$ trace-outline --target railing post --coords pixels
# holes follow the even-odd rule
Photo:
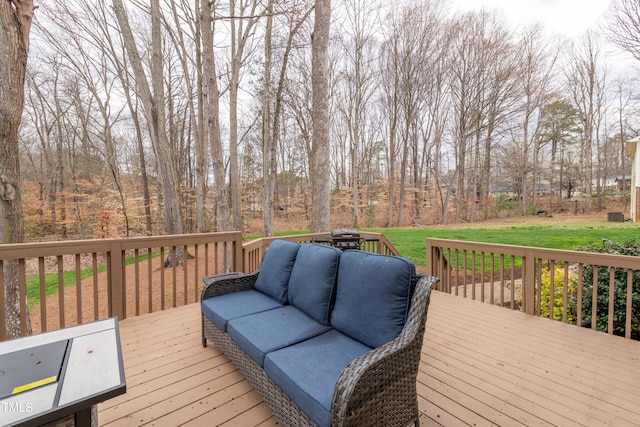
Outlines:
[[[433,248],[431,243],[429,239],[427,239],[426,244],[427,249],[426,250],[426,258],[425,262],[426,266],[426,270],[427,274],[433,276],[434,274],[434,259]]]
[[[233,271],[244,272],[245,270],[245,263],[243,247],[242,235],[241,233],[237,233],[234,238],[234,266]]]
[[[442,255],[441,254],[438,246],[434,246],[430,240],[431,239],[427,239],[426,246],[427,246],[426,253],[426,271],[428,275],[435,276],[439,273],[440,275],[439,280],[436,284],[434,289],[447,292],[446,281],[442,268],[438,268],[438,264]]]
[[[523,262],[524,266],[523,279],[523,287],[522,291],[523,295],[523,312],[527,314],[534,315],[535,311],[535,254],[533,250],[526,250]]]
[[[122,250],[122,241],[113,241],[110,245],[110,254],[108,266],[109,272],[109,289],[108,296],[111,309],[110,316],[114,316],[121,320],[125,318],[124,299],[123,261]]]

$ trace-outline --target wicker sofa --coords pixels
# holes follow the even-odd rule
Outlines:
[[[357,250],[344,251],[314,243],[300,244],[284,240],[274,240],[269,247],[259,270],[252,274],[233,273],[205,277],[201,303],[202,311],[203,347],[210,341],[230,358],[263,397],[281,423],[292,426],[309,425],[330,426],[399,425],[418,424],[416,382],[431,287],[438,279],[428,276],[417,277],[414,264],[403,258],[373,254]]]

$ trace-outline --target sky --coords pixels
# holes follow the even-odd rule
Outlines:
[[[483,7],[488,10],[496,10],[503,14],[508,21],[514,23],[514,27],[526,26],[537,21],[544,23],[545,29],[553,33],[573,38],[578,37],[589,29],[597,30],[599,21],[603,18],[607,11],[611,0],[454,0],[455,8],[466,11],[478,10]]]
[[[512,24],[514,29],[522,28],[537,22],[542,23],[546,31],[551,35],[556,35],[577,41],[590,29],[602,33],[600,26],[604,21],[610,5],[613,0],[452,0],[453,10],[470,11],[476,11],[484,8],[490,11],[496,11]],[[634,59],[630,53],[623,51],[608,41],[605,36],[601,38],[602,46],[608,68],[616,73],[627,74],[638,67],[638,61]]]

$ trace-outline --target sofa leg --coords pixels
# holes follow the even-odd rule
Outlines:
[[[205,332],[204,325],[204,315],[201,314],[201,322],[202,340],[202,345],[205,349],[207,346],[207,344],[205,335],[204,330]]]

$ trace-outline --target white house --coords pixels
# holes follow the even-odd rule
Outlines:
[[[630,209],[631,219],[635,222],[640,221],[640,142],[640,137],[637,137],[627,141],[626,151],[628,156],[632,158],[631,183],[630,192],[631,198]]]

